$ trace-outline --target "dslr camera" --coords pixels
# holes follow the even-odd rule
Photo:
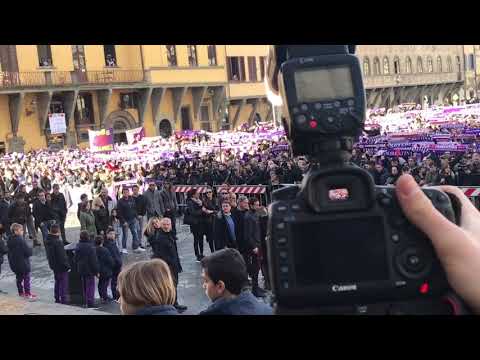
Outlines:
[[[452,292],[440,263],[428,238],[407,220],[398,203],[393,186],[376,186],[368,171],[350,163],[352,149],[364,129],[366,104],[360,61],[355,55],[355,46],[343,45],[284,45],[270,47],[267,63],[267,82],[271,91],[281,96],[283,107],[282,121],[291,145],[292,156],[306,156],[312,165],[300,186],[291,186],[273,192],[273,200],[269,210],[267,249],[275,313],[280,314],[450,314],[459,312],[461,301]],[[452,222],[458,223],[460,215],[457,198],[433,188],[423,188],[425,193],[439,211]]]

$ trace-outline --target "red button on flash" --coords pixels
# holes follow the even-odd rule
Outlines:
[[[317,122],[316,120],[312,120],[309,122],[309,126],[312,128],[316,128],[317,126]]]
[[[421,294],[425,294],[428,293],[429,289],[429,287],[428,283],[425,283],[420,286],[420,292]]]

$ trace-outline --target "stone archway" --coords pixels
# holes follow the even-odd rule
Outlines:
[[[125,111],[114,111],[108,115],[104,123],[104,128],[113,128],[114,138],[114,143],[127,143],[126,131],[130,129],[135,128],[137,124],[133,116],[129,112]]]

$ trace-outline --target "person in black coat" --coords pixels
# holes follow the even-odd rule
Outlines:
[[[104,241],[104,237],[101,235],[97,235],[95,238],[96,252],[97,257],[99,266],[99,274],[98,291],[103,303],[106,303],[112,300],[108,295],[107,291],[110,283],[111,278],[113,274],[113,269],[115,265],[114,260],[109,250],[103,246]]]
[[[64,245],[68,245],[69,243],[66,238],[65,227],[65,223],[68,211],[66,202],[65,197],[60,191],[59,185],[55,184],[53,187],[53,192],[51,195],[51,207],[56,221],[60,226],[61,235]]]
[[[112,271],[112,275],[110,283],[112,296],[114,300],[118,300],[119,296],[117,289],[117,284],[118,276],[121,271],[122,267],[122,257],[116,242],[116,234],[115,230],[110,226],[107,230],[106,237],[103,245],[110,253],[113,259],[114,265]]]
[[[156,258],[161,259],[166,262],[169,267],[176,289],[178,284],[178,275],[182,270],[176,242],[177,240],[176,236],[172,233],[171,219],[166,217],[160,220],[157,218],[152,218],[146,233],[148,236],[148,241],[152,248],[153,253],[152,258]],[[179,304],[176,296],[174,306],[180,312],[186,311],[187,307]]]
[[[230,248],[238,248],[235,230],[236,224],[231,212],[231,207],[230,203],[226,199],[221,205],[222,209],[218,212],[214,218],[214,241],[215,251],[223,249],[227,247]]]
[[[24,194],[16,194],[15,200],[11,203],[9,207],[7,216],[9,224],[17,223],[24,226],[24,231],[25,233],[25,228],[30,209],[23,195]]]
[[[11,225],[11,234],[7,241],[8,253],[8,259],[11,270],[16,276],[16,280],[19,296],[28,298],[29,299],[35,299],[36,295],[32,294],[30,290],[30,274],[31,270],[30,259],[32,255],[32,249],[25,243],[23,226],[19,224],[15,223]]]
[[[65,304],[67,303],[68,286],[68,271],[70,270],[70,266],[63,242],[60,238],[61,232],[59,224],[53,224],[50,228],[50,230],[44,245],[45,245],[46,254],[50,269],[54,272],[55,285],[54,286],[54,292],[55,302]]]
[[[132,196],[134,200],[136,208],[137,218],[138,223],[137,226],[137,235],[140,243],[140,247],[144,247],[142,242],[143,236],[144,221],[147,210],[147,200],[144,195],[140,194],[138,185],[134,185],[132,188]]]
[[[98,197],[92,201],[92,208],[95,220],[95,226],[97,231],[97,235],[104,235],[108,229],[110,220],[109,217],[109,213],[107,208],[103,202],[102,198]]]
[[[203,206],[205,209],[203,212],[203,219],[202,226],[203,224],[202,236],[205,235],[210,248],[210,252],[213,253],[215,248],[214,246],[213,233],[213,225],[215,214],[218,212],[219,208],[216,203],[216,199],[214,199],[213,194],[213,190],[209,188],[206,190],[204,199],[203,200]]]
[[[95,276],[99,276],[99,266],[95,249],[91,241],[88,231],[81,231],[80,235],[80,239],[75,251],[75,262],[77,265],[77,270],[82,280],[83,292],[86,307],[94,307],[95,281]]]
[[[193,234],[194,238],[194,250],[198,263],[204,257],[203,252],[203,236],[202,231],[203,225],[202,225],[204,213],[202,209],[204,209],[202,201],[199,198],[199,194],[197,189],[191,189],[187,194],[187,199],[186,203],[187,207],[186,213],[184,217],[184,223],[190,225],[190,229]]]
[[[9,202],[4,198],[4,193],[0,190],[0,237],[4,234],[9,232],[8,230],[9,220],[8,221]]]
[[[40,191],[38,194],[38,199],[34,202],[33,207],[33,215],[35,219],[35,226],[39,226],[42,233],[44,243],[48,235],[48,222],[55,219],[55,217],[51,205],[47,202],[46,195],[44,191]]]
[[[245,214],[244,223],[244,235],[247,246],[244,257],[245,257],[248,272],[252,280],[252,293],[257,297],[265,297],[266,294],[264,290],[259,287],[258,279],[260,268],[260,262],[259,255],[261,247],[261,231],[259,214],[257,212],[260,207],[258,199],[253,198],[249,200],[249,211]]]
[[[4,261],[4,255],[8,254],[8,249],[4,241],[2,236],[0,234],[0,275],[1,273],[1,267]],[[7,294],[7,292],[5,292],[0,289],[0,294]]]

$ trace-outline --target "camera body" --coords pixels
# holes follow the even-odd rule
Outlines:
[[[428,238],[405,218],[397,201],[394,187],[375,186],[370,175],[357,167],[345,166],[314,170],[301,186],[291,186],[274,192],[274,201],[270,206],[268,251],[271,279],[277,306],[290,309],[310,307],[321,307],[403,301],[419,298],[436,298],[450,291],[444,272]],[[440,212],[452,222],[457,222],[457,216],[450,198],[446,193],[435,189],[424,189],[425,193]]]
[[[313,309],[310,313],[323,313],[320,308],[359,305],[405,303],[407,313],[414,313],[419,301],[426,300],[428,309],[439,309],[432,303],[451,291],[444,272],[428,238],[405,218],[396,198],[394,187],[376,186],[369,172],[350,163],[351,153],[365,125],[365,94],[360,63],[354,54],[354,48],[346,45],[318,45],[304,46],[287,45],[271,47],[267,65],[267,82],[273,92],[281,95],[284,109],[282,119],[294,156],[307,155],[311,165],[301,186],[291,186],[273,192],[269,215],[267,246],[271,281],[277,313],[288,313],[292,310]],[[423,190],[435,206],[449,221],[459,223],[460,212],[456,198],[439,190],[428,188]],[[442,309],[438,313],[450,311]]]

